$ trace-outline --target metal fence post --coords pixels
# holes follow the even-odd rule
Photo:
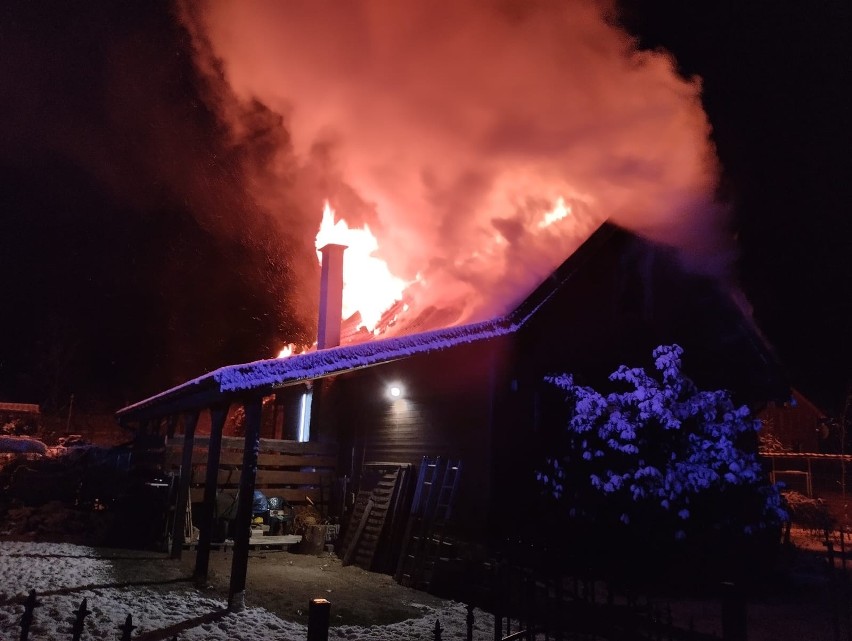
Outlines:
[[[35,590],[31,589],[24,605],[25,608],[20,623],[21,630],[20,641],[27,641],[30,627],[33,621],[34,609],[42,604],[37,599]]]
[[[117,627],[122,633],[121,641],[131,641],[131,634],[133,630],[137,627],[132,624],[132,615],[128,613],[124,624]]]
[[[330,619],[330,609],[331,605],[328,600],[321,598],[311,599],[309,606],[309,615],[307,635],[307,641],[328,641],[328,634]]]
[[[724,641],[747,641],[747,618],[746,601],[742,590],[732,582],[725,582],[721,583],[722,591],[722,632]]]
[[[87,608],[87,599],[84,597],[79,607],[75,612],[75,620],[72,626],[72,641],[80,641],[83,630],[85,617],[92,613]]]
[[[133,615],[128,614],[122,625],[118,626],[118,629],[121,630],[121,641],[130,641],[130,634],[137,628],[133,623]]]

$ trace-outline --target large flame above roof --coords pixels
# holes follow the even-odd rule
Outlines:
[[[344,219],[335,220],[335,212],[326,200],[320,228],[315,240],[317,251],[317,258],[321,261],[319,249],[329,243],[341,244],[347,247],[344,260],[343,277],[343,314],[346,319],[356,314],[360,314],[360,324],[369,331],[374,330],[384,312],[402,298],[402,292],[409,283],[393,275],[385,261],[375,255],[378,248],[378,241],[367,224],[360,228],[350,228]]]
[[[319,211],[327,198],[350,230],[364,230],[370,258],[382,261],[381,274],[347,280],[346,288],[365,287],[346,308],[360,311],[363,325],[401,333],[490,318],[509,310],[571,254],[605,218],[677,249],[689,267],[718,272],[729,258],[724,217],[714,199],[717,170],[707,119],[700,104],[700,79],[679,77],[673,60],[664,52],[640,51],[613,18],[614,4],[601,0],[506,2],[431,2],[426,0],[341,2],[246,0],[234,3],[182,0],[181,19],[193,37],[198,67],[210,78],[209,102],[238,145],[264,152],[264,163],[246,161],[242,169],[258,205],[280,217],[283,232],[299,238],[312,252]],[[316,318],[313,270],[301,277],[306,324]]]
[[[418,288],[429,288],[430,284],[418,275],[414,280],[407,282],[393,274],[385,261],[377,257],[378,241],[367,224],[362,228],[350,228],[343,219],[336,220],[335,212],[326,200],[321,226],[315,241],[318,258],[321,262],[320,248],[330,243],[345,245],[343,304],[343,319],[349,319],[350,330],[344,338],[345,343],[364,338],[366,334],[376,336],[388,333],[407,333],[406,328],[413,322],[422,321],[417,330],[435,329],[439,326],[456,324],[468,319],[456,309],[453,317],[441,316],[425,323],[418,315],[423,308],[412,307],[411,301],[416,299]],[[571,216],[573,207],[560,196],[555,199],[551,209],[542,211],[528,223],[537,236],[553,239],[570,234],[581,240],[589,229]],[[486,239],[466,256],[460,258],[468,270],[478,263],[483,271],[497,267],[504,270],[511,244],[499,232]],[[287,356],[293,353],[292,346],[287,346],[278,357]]]

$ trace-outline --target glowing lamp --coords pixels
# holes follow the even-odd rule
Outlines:
[[[396,399],[401,398],[402,394],[402,388],[398,384],[394,384],[389,386],[387,391],[388,395],[391,399]]]

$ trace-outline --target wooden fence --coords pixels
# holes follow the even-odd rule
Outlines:
[[[266,439],[261,438],[255,487],[266,495],[281,497],[293,505],[312,503],[318,505],[327,505],[331,495],[337,467],[337,446],[333,444]],[[243,438],[223,437],[218,473],[217,489],[236,495],[242,466],[244,442]],[[204,488],[209,437],[198,437],[194,439],[190,493],[191,502],[202,502]],[[174,470],[180,468],[183,444],[183,436],[174,436],[167,441],[168,463]]]

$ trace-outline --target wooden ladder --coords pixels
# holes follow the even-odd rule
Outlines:
[[[371,569],[376,552],[388,514],[391,509],[400,469],[396,468],[391,472],[384,473],[377,486],[369,492],[360,492],[350,524],[351,537],[348,530],[344,546],[343,565],[348,565],[352,563],[366,570]]]
[[[431,585],[435,570],[439,561],[447,560],[453,547],[445,538],[446,526],[452,513],[452,508],[456,497],[461,469],[461,461],[447,461],[443,471],[442,481],[436,492],[436,501],[427,530],[424,534],[422,559],[420,563],[420,570],[417,587],[428,589]]]
[[[438,457],[433,458],[423,457],[419,472],[417,485],[395,577],[396,581],[404,585],[420,589],[429,589],[437,562],[441,559],[448,545],[445,539],[445,530],[457,492],[461,468],[461,461],[445,461]]]

